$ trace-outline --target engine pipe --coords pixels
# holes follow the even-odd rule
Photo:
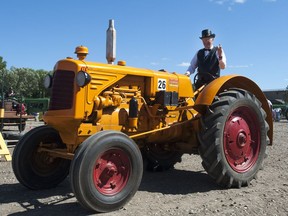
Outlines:
[[[114,27],[114,20],[110,19],[109,22],[109,26],[106,32],[106,57],[108,64],[114,64],[114,62],[116,58],[116,31]]]

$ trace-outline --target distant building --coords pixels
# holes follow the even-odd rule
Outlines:
[[[285,104],[285,98],[287,98],[288,92],[288,90],[284,89],[279,89],[277,90],[263,90],[264,95],[265,93],[266,98],[270,100],[273,104]]]

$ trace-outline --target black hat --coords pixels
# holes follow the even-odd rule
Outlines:
[[[215,38],[216,35],[212,33],[212,31],[208,29],[206,29],[202,31],[202,37],[199,37],[200,39],[209,37],[214,38]]]

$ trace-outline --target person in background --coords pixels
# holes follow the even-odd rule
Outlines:
[[[185,74],[185,75],[189,76],[195,72],[196,68],[198,69],[198,75],[197,80],[195,84],[196,89],[197,89],[203,85],[208,83],[217,78],[220,76],[220,69],[225,69],[226,65],[226,57],[223,49],[220,44],[219,46],[213,46],[214,39],[216,35],[212,33],[212,31],[208,29],[206,29],[202,31],[202,36],[199,38],[203,41],[204,48],[199,50],[194,56],[191,61],[189,66]]]
[[[268,99],[267,100],[272,116],[274,122],[276,118],[276,113],[274,109],[273,110],[273,105],[271,101]]]
[[[12,87],[9,87],[8,92],[6,92],[5,97],[5,98],[9,98],[15,96],[15,94]]]

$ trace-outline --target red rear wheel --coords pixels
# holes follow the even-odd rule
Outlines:
[[[259,122],[255,116],[254,111],[247,107],[239,107],[232,112],[228,117],[225,125],[224,132],[224,150],[226,158],[230,166],[237,172],[241,173],[245,172],[251,168],[256,162],[259,154],[260,148],[260,131],[261,133]]]

